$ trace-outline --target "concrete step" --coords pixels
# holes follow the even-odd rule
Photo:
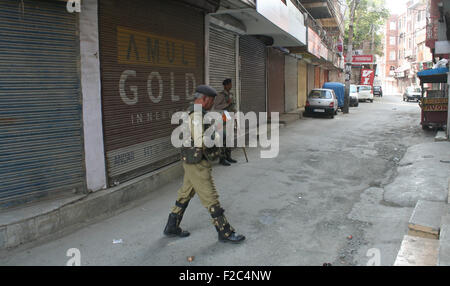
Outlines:
[[[439,243],[438,265],[441,266],[450,266],[450,215],[448,214],[444,216],[443,216],[441,220],[441,225]]]
[[[435,239],[439,239],[439,232],[441,224],[441,219],[444,215],[448,214],[449,206],[446,202],[437,202],[431,201],[419,200],[417,203],[409,221],[408,228],[409,228],[408,235],[426,238]]]
[[[402,242],[401,247],[399,251],[396,259],[393,266],[436,266],[438,262],[439,241],[435,239],[432,239],[414,236],[405,235]]]

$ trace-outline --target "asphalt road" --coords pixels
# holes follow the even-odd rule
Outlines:
[[[379,257],[381,265],[393,265],[403,237],[407,231],[407,222],[413,209],[383,201],[383,187],[395,179],[397,164],[411,145],[433,141],[434,132],[422,130],[420,124],[420,110],[416,102],[403,102],[400,95],[386,95],[370,103],[360,103],[359,107],[350,109],[350,114],[340,114],[333,119],[323,118],[305,118],[290,124],[280,130],[280,153],[276,159],[260,159],[258,149],[249,150],[249,163],[245,163],[244,157],[240,149],[233,152],[240,162],[232,167],[214,166],[213,170],[221,201],[228,219],[237,231],[246,235],[246,240],[241,246],[219,243],[209,215],[195,196],[191,203],[180,226],[192,233],[188,238],[166,238],[161,234],[182,178],[149,195],[147,200],[108,219],[88,225],[47,242],[22,247],[8,253],[0,259],[0,265],[65,265],[69,259],[66,255],[68,249],[77,248],[81,252],[81,265],[321,265],[326,262],[336,265],[366,265]],[[122,239],[122,243],[113,244],[113,239]],[[189,256],[195,257],[192,262],[186,261]]]

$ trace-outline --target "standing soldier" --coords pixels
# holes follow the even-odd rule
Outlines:
[[[224,90],[222,91],[215,97],[213,110],[221,111],[236,112],[234,100],[234,97],[231,91],[232,87],[232,79],[225,79],[223,82]],[[230,163],[236,163],[237,161],[231,158],[231,148],[226,148],[226,124],[224,120],[223,127],[223,141],[224,147],[221,148],[219,164],[226,166],[230,166]]]
[[[184,173],[185,171],[183,185],[178,191],[178,196],[172,211],[169,215],[168,221],[164,231],[165,236],[171,236],[188,237],[190,233],[182,230],[179,226],[185,211],[192,197],[197,193],[203,206],[207,208],[211,215],[215,227],[218,233],[219,241],[224,242],[241,243],[245,238],[245,236],[237,234],[229,223],[224,215],[224,210],[220,205],[218,198],[219,196],[215,187],[212,176],[212,168],[209,161],[217,159],[218,152],[216,148],[206,148],[204,144],[200,147],[195,147],[194,142],[200,139],[203,144],[203,132],[209,127],[203,124],[203,117],[205,114],[205,110],[210,110],[214,103],[214,99],[217,94],[213,88],[203,85],[196,87],[195,99],[194,103],[188,108],[191,131],[191,147],[183,147],[181,152],[183,163]],[[202,113],[194,112],[194,104],[198,104],[202,105]]]

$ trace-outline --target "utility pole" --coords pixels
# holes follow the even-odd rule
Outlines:
[[[348,61],[345,66],[345,97],[344,104],[343,113],[349,113],[349,102],[350,82],[351,78],[352,58],[352,52],[353,32],[353,28],[356,8],[359,3],[360,0],[353,0],[351,5],[352,5],[350,17],[349,28],[348,42],[347,55],[347,59]]]
[[[374,33],[375,35],[374,31],[375,33],[374,29],[374,25],[372,23],[371,28],[372,35],[371,44],[371,54],[374,54],[375,50],[374,43]]]

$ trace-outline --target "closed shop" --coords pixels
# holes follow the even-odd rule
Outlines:
[[[286,54],[285,59],[285,112],[289,112],[293,111],[297,109],[298,101],[298,60],[294,57]]]
[[[308,64],[303,61],[299,60],[298,63],[298,95],[297,100],[298,108],[304,108],[306,103],[307,92],[308,86],[308,78],[307,65]]]
[[[66,3],[61,1],[2,0],[0,10],[0,165],[0,205],[7,206],[66,190],[85,190],[85,176],[83,156],[82,119],[79,64],[78,15],[66,12]]]
[[[268,61],[267,65],[268,69],[268,88],[267,92],[268,102],[268,112],[275,112],[284,113],[285,105],[284,87],[285,85],[284,78],[285,66],[285,58],[284,54],[280,51],[276,49],[270,48],[268,51]]]
[[[320,79],[319,87],[322,88],[323,85],[325,81],[325,70],[321,68],[320,69],[320,73],[319,71]]]
[[[321,70],[319,66],[315,66],[314,69],[314,86],[315,88],[319,88],[323,87],[321,85],[321,75],[320,70]]]
[[[223,90],[223,81],[228,78],[232,79],[233,86],[231,91],[236,97],[236,51],[237,35],[236,35],[230,31],[223,29],[211,24],[209,31],[209,84],[219,92]]]
[[[266,47],[262,42],[252,36],[241,36],[239,40],[240,68],[240,84],[241,88],[240,97],[240,111],[246,113],[250,111],[257,112],[266,112]]]
[[[308,94],[314,87],[315,89],[315,69],[314,65],[308,64],[307,68],[308,74],[307,78],[308,84]]]
[[[171,134],[176,125],[171,125],[171,117],[174,112],[185,110],[191,101],[196,85],[201,84],[204,78],[204,13],[179,1],[145,0],[122,1],[118,0],[99,0],[100,61],[101,67],[104,140],[109,184],[116,184],[156,169],[178,160],[179,154],[178,150],[172,146],[170,139]]]

